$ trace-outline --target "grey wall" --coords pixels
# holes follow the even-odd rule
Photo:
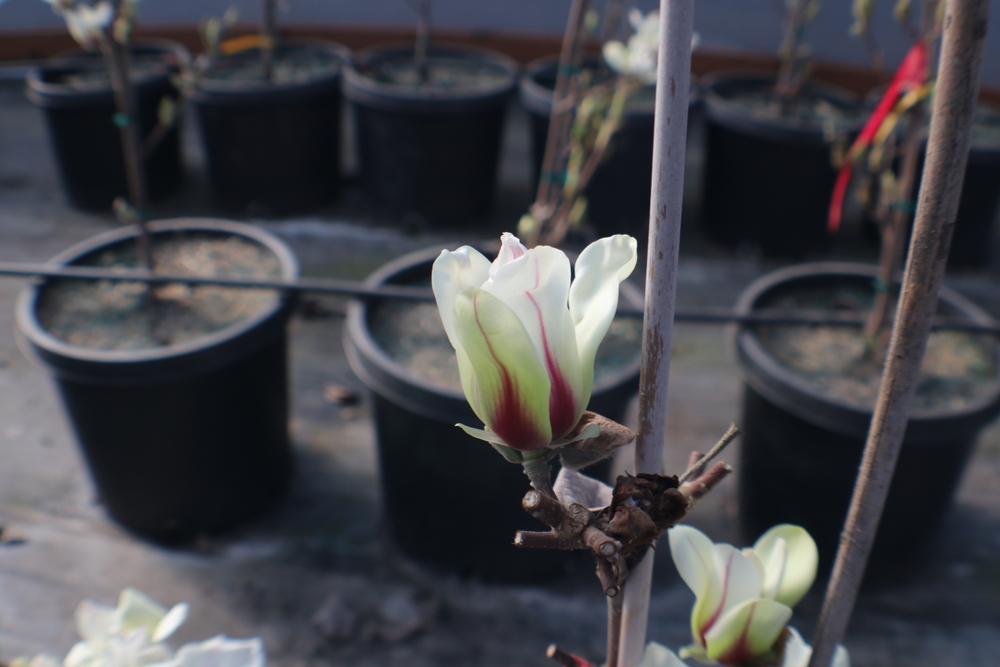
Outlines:
[[[773,52],[780,41],[780,20],[774,8],[782,0],[698,0],[695,9],[696,28],[705,46]],[[557,33],[563,31],[570,0],[434,0],[434,21],[438,26]],[[288,10],[281,13],[281,19],[295,22],[312,21],[345,23],[411,25],[414,16],[404,0],[290,0]],[[850,0],[826,0],[816,20],[809,26],[807,37],[817,58],[862,63],[867,62],[867,55],[860,41],[847,35],[851,23]],[[191,22],[213,15],[221,15],[229,5],[239,6],[245,19],[253,20],[259,3],[255,0],[142,0],[140,17],[144,22]],[[47,3],[38,0],[0,0],[0,30],[60,25]],[[892,0],[878,0],[878,9],[874,23],[876,35],[885,50],[889,65],[898,64],[909,43],[891,17]],[[1000,86],[1000,0],[991,0],[992,27],[988,39],[983,80]],[[656,0],[637,0],[635,4],[645,10],[656,7]]]

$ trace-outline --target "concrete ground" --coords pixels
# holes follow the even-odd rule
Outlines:
[[[441,575],[410,563],[395,550],[381,525],[374,435],[367,402],[347,407],[326,400],[326,387],[333,385],[363,394],[362,385],[348,367],[341,346],[343,302],[328,298],[294,319],[292,340],[293,436],[300,469],[290,496],[267,517],[225,538],[206,540],[189,550],[167,550],[138,540],[105,519],[48,377],[20,354],[13,336],[13,305],[23,280],[0,279],[0,523],[0,659],[43,651],[64,655],[75,640],[73,610],[84,597],[111,604],[124,586],[137,586],[165,604],[188,601],[193,613],[174,644],[218,635],[263,637],[273,665],[338,665],[395,667],[548,665],[543,651],[551,641],[596,660],[604,653],[605,605],[594,577],[587,570],[538,586],[498,586]],[[986,429],[928,566],[909,584],[862,595],[846,641],[856,667],[992,667],[1000,654],[1000,427]],[[509,122],[495,219],[463,235],[411,234],[366,219],[363,201],[350,188],[341,203],[308,217],[258,223],[283,237],[299,254],[305,275],[360,278],[395,255],[434,244],[455,245],[510,229],[529,199],[525,117],[515,110]],[[40,113],[24,99],[18,82],[0,83],[0,260],[42,261],[78,241],[115,226],[112,217],[69,210],[61,197]],[[666,449],[666,470],[680,472],[691,449],[705,449],[738,415],[740,380],[722,326],[679,324],[674,345]],[[777,264],[711,247],[689,223],[684,232],[678,293],[680,305],[731,305],[743,286]],[[658,555],[649,637],[676,648],[690,640],[687,619],[693,597],[675,575],[665,548]],[[188,182],[181,194],[157,207],[156,217],[214,214],[206,204],[203,162],[193,127],[187,127]],[[689,518],[718,541],[736,540],[733,482],[727,480]],[[984,271],[954,277],[952,284],[1000,315],[997,262]],[[808,638],[819,609],[820,586],[797,609],[794,623]],[[315,621],[356,617],[355,629],[336,642],[323,637]],[[837,256],[873,258],[872,248],[853,246],[845,238]]]

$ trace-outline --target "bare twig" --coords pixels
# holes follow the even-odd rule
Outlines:
[[[989,7],[989,0],[949,0],[946,7],[941,58],[931,121],[929,145],[897,317],[859,475],[814,640],[809,667],[827,667],[846,630],[876,532],[902,442],[951,241],[967,159],[973,114],[976,102]]]
[[[141,132],[136,91],[129,73],[128,44],[119,42],[113,31],[116,21],[112,21],[99,41],[104,54],[117,109],[116,122],[119,126],[122,143],[129,202],[139,220],[138,226],[140,231],[138,239],[139,256],[146,269],[152,271],[154,267],[150,234],[145,224],[148,204],[147,188],[141,149]],[[127,0],[117,0],[115,19],[127,13]]]
[[[699,476],[705,465],[721,452],[734,440],[743,433],[735,423],[731,423],[726,432],[718,442],[709,452],[692,463],[686,471],[680,476],[678,481],[682,484],[693,476]]]

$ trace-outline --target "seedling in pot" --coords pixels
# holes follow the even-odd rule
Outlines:
[[[430,45],[432,0],[405,0],[417,15],[417,21],[414,48],[414,63],[420,84],[426,84],[429,79],[429,67],[428,60]]]
[[[811,48],[802,41],[806,25],[816,17],[821,6],[819,0],[785,0],[783,16],[783,40],[778,53],[780,64],[776,92],[784,98],[791,98],[798,94],[808,75],[808,60]]]
[[[115,201],[114,210],[123,222],[138,224],[139,231],[139,255],[147,270],[154,270],[154,265],[150,235],[145,225],[148,206],[147,186],[144,175],[143,164],[151,149],[175,120],[175,111],[172,100],[166,98],[161,102],[159,123],[164,129],[158,129],[144,142],[140,132],[136,91],[130,73],[129,49],[136,16],[137,0],[116,0],[115,4],[102,0],[92,5],[78,0],[43,0],[52,5],[54,11],[65,19],[69,32],[82,47],[88,50],[101,49],[115,99],[117,111],[113,120],[120,130],[128,191],[128,198]]]
[[[925,106],[933,90],[933,82],[930,78],[932,52],[941,32],[943,0],[925,0],[914,42],[862,130],[845,157],[832,196],[828,226],[832,234],[838,230],[841,221],[843,202],[855,165],[865,161],[867,171],[859,193],[871,217],[876,220],[881,238],[880,260],[874,307],[864,331],[868,355],[880,361],[887,345],[896,288],[902,268],[908,227],[915,208],[917,171],[927,135]],[[896,17],[908,29],[910,21],[909,0],[897,2]]]
[[[633,8],[628,15],[633,32],[626,43],[611,39],[604,40],[603,53],[604,64],[596,68],[583,67],[583,44],[601,24],[605,35],[615,34],[621,8],[618,2],[607,3],[603,22],[592,9],[588,14],[586,0],[573,4],[558,68],[547,140],[535,202],[519,222],[518,231],[529,247],[541,243],[559,245],[568,232],[579,228],[588,206],[584,191],[607,152],[611,141],[623,122],[629,101],[641,88],[655,84],[660,15],[655,10],[645,15]]]

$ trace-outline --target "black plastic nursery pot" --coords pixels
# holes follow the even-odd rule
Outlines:
[[[962,189],[948,261],[948,268],[963,268],[980,267],[986,264],[990,258],[995,223],[1000,205],[1000,110],[981,104],[984,109],[976,113],[992,120],[992,136],[982,136],[974,129]],[[921,159],[919,169],[917,193],[923,170],[923,159]]]
[[[242,214],[271,216],[311,209],[332,199],[340,190],[341,80],[343,69],[350,59],[350,51],[336,42],[291,40],[277,48],[274,55],[276,78],[272,81],[241,74],[260,66],[260,51],[255,49],[217,59],[199,75],[191,98],[197,113],[207,160],[213,201],[221,208]],[[290,72],[278,78],[278,72]]]
[[[377,434],[384,506],[393,538],[403,552],[418,561],[458,574],[493,581],[535,581],[560,574],[579,563],[582,553],[519,548],[512,545],[516,530],[547,530],[545,526],[522,510],[521,500],[530,487],[520,466],[506,462],[493,448],[456,428],[456,422],[482,428],[460,389],[444,386],[400,363],[380,343],[372,325],[380,316],[378,309],[394,303],[356,302],[350,306],[345,333],[345,347],[351,367],[371,391]],[[635,358],[617,372],[596,381],[589,409],[620,422],[628,403],[638,390],[639,352],[637,340]],[[432,262],[440,253],[439,247],[404,256],[384,266],[368,278],[367,284],[428,284]],[[643,302],[639,290],[627,282],[622,284],[622,300],[637,307]],[[597,476],[607,476],[608,467],[599,465],[584,471]],[[438,318],[436,306],[428,303],[428,317]],[[449,346],[445,353],[454,355]]]
[[[26,79],[26,94],[44,113],[64,195],[72,206],[86,210],[109,211],[115,198],[128,194],[119,125],[115,123],[116,106],[108,79],[91,74],[106,71],[101,54],[80,52],[56,59],[50,64],[30,70]],[[170,80],[190,58],[181,44],[159,40],[141,41],[131,49],[142,136],[148,136],[158,122],[158,110],[164,96],[176,100],[180,93]],[[182,182],[179,123],[173,126],[150,153],[145,163],[145,176],[150,199],[155,200],[176,192]]]
[[[288,431],[286,326],[295,302],[291,294],[276,294],[256,313],[209,334],[159,347],[113,350],[85,347],[57,338],[44,327],[38,313],[58,281],[48,281],[28,287],[19,298],[16,317],[20,343],[26,354],[53,375],[63,405],[83,453],[101,503],[111,517],[130,530],[146,538],[165,543],[183,543],[198,536],[226,531],[267,511],[286,490],[293,467]],[[248,225],[213,219],[176,219],[150,223],[155,241],[182,238],[230,239],[235,237],[277,261],[283,280],[298,277],[297,261],[287,246],[273,235]],[[49,262],[54,265],[97,265],[103,253],[134,249],[137,229],[126,226],[94,237],[65,251]]]
[[[745,383],[741,427],[744,431],[739,468],[739,517],[745,538],[754,539],[773,525],[786,522],[803,526],[814,536],[820,551],[822,573],[830,570],[855,482],[872,412],[822,391],[776,358],[752,327],[742,326],[735,332],[735,352]],[[902,580],[916,568],[943,523],[980,430],[1000,412],[1000,377],[994,356],[990,390],[958,407],[919,407],[912,411],[865,579],[868,585]],[[751,284],[738,300],[737,313],[746,314],[798,289],[841,285],[871,291],[877,267],[850,263],[817,263],[794,266],[768,274]],[[986,325],[992,322],[988,314],[950,289],[942,288],[938,312]]]
[[[506,103],[516,87],[518,64],[501,54],[481,49],[435,44],[429,56],[431,83],[422,84],[401,80],[413,67],[413,45],[394,45],[357,52],[354,65],[346,70],[343,92],[351,103],[356,121],[360,178],[378,214],[388,218],[422,223],[432,227],[464,225],[487,216],[492,207]]]
[[[642,241],[648,236],[649,203],[651,189],[654,119],[653,87],[638,91],[630,102],[624,120],[612,139],[605,157],[595,171],[584,192],[587,202],[586,218],[594,227],[598,237],[619,233],[631,234]],[[544,157],[552,106],[552,100],[558,67],[558,57],[550,56],[530,63],[521,78],[519,91],[521,104],[529,113],[533,182],[537,183]],[[696,86],[691,87],[690,114],[700,109],[700,95]]]
[[[796,99],[820,101],[843,116],[835,119],[798,118],[768,114],[765,108],[773,99],[774,77],[766,74],[748,73],[719,73],[702,81],[707,124],[705,177],[701,225],[707,236],[716,242],[729,247],[756,246],[767,256],[798,258],[827,249],[831,239],[827,231],[827,215],[836,175],[831,156],[831,134],[852,138],[865,121],[850,93],[825,84],[807,83]]]

